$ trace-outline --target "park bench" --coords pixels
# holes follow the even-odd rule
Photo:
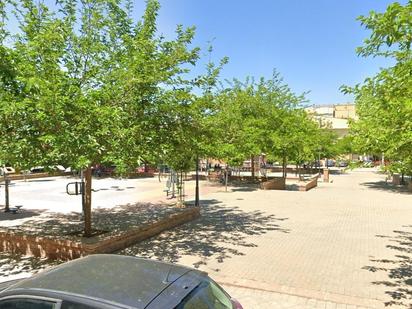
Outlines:
[[[21,212],[21,208],[23,207],[22,205],[18,205],[14,207],[10,207],[9,209],[9,213],[10,212],[13,214],[18,214],[16,213]]]

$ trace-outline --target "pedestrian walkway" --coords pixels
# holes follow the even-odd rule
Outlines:
[[[384,184],[384,176],[368,169],[332,176],[333,183],[325,183],[308,192],[274,191],[256,191],[234,187],[231,193],[220,192],[209,194],[203,204],[203,217],[195,222],[162,234],[157,237],[127,249],[123,253],[162,259],[196,267],[207,272],[219,282],[231,288],[235,297],[254,308],[382,308],[389,304],[395,308],[411,306],[412,280],[412,194],[397,191],[394,187]]]

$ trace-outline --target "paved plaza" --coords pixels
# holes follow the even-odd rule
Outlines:
[[[244,303],[246,308],[380,308],[390,305],[394,308],[411,306],[412,267],[411,263],[412,243],[412,195],[385,184],[384,176],[368,169],[360,170],[332,176],[333,183],[321,183],[319,187],[308,192],[276,191],[258,191],[236,188],[231,193],[219,192],[208,195],[205,202],[201,219],[132,247],[121,253],[147,256],[197,267],[206,271]]]
[[[232,187],[228,193],[222,188],[202,186],[202,218],[135,245],[118,253],[148,257],[178,263],[205,270],[247,308],[385,308],[412,308],[412,194],[385,183],[385,177],[370,169],[359,169],[340,175],[332,175],[332,183],[320,183],[319,187],[307,192],[285,191],[264,191],[246,187]],[[102,201],[112,198],[119,192],[133,192],[118,203],[127,203],[134,199],[147,200],[164,198],[156,179],[146,180],[128,180],[112,190],[103,190],[105,197]],[[18,260],[20,267],[8,273],[16,276],[29,271],[34,262],[37,268],[47,267],[40,262],[29,259]],[[13,262],[9,257],[0,258],[0,271]],[[142,191],[130,188],[147,186],[147,193],[136,193]],[[101,188],[110,188],[114,185],[101,181]],[[39,200],[46,199],[45,195],[40,195]],[[0,281],[6,277],[0,273]]]
[[[64,213],[77,212],[81,212],[81,195],[67,195],[66,190],[67,184],[80,181],[79,177],[69,177],[61,176],[36,179],[11,181],[10,190],[10,202],[12,206],[17,205],[23,205],[24,209]],[[156,203],[171,202],[163,191],[166,186],[167,177],[162,177],[160,181],[157,176],[155,177],[130,179],[110,178],[93,178],[92,183],[92,206],[94,209],[105,208],[111,208],[121,205],[139,202],[147,202]],[[194,181],[187,181],[185,186],[188,199],[194,195]],[[0,205],[4,204],[4,192],[3,185],[0,184]],[[204,185],[207,194],[210,190],[210,186]],[[70,191],[74,191],[74,185],[69,186]]]

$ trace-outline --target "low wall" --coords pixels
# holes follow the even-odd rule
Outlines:
[[[312,177],[308,182],[299,183],[299,191],[308,191],[313,188],[317,187],[318,183],[318,176],[314,176],[316,177]]]
[[[10,174],[6,177],[11,181],[15,180],[34,179],[39,178],[52,177],[61,176],[72,175],[72,173],[68,172],[55,172],[47,173],[49,172],[46,172],[42,173],[37,173],[22,175],[24,174]],[[0,180],[0,182],[4,181],[3,176]]]
[[[138,173],[130,173],[126,176],[129,178],[152,178],[156,175],[152,172],[140,172]]]
[[[189,181],[196,180],[196,175],[194,174],[189,175],[185,176],[184,181]],[[199,180],[208,180],[208,177],[210,176],[202,175],[197,175],[199,176]],[[217,180],[218,182],[218,179]]]
[[[108,237],[100,241],[94,243],[85,243],[81,241],[77,241],[65,240],[53,238],[21,235],[5,232],[0,232],[0,252],[6,252],[52,259],[67,260],[75,259],[89,254],[102,253],[111,253],[125,248],[133,244],[158,234],[166,230],[190,221],[200,216],[200,207],[192,207],[171,215],[154,223],[131,229],[119,235]]]
[[[228,176],[228,182],[231,183],[235,182],[236,183],[258,183],[262,181],[262,179],[267,179],[263,177],[259,177],[255,176],[255,177],[250,176],[246,176],[230,175],[232,176]],[[219,182],[222,177],[222,175],[221,174],[211,173],[207,176],[207,180],[208,180],[212,182]]]
[[[208,177],[207,175],[207,180],[213,182],[219,182],[221,177],[222,176],[216,173],[209,173]]]
[[[30,236],[14,234],[15,233],[0,232],[0,252],[7,252],[15,254],[19,254],[52,259],[67,260],[78,258],[84,255],[84,249],[82,244],[75,241],[55,239],[44,237]]]
[[[285,178],[281,177],[276,177],[278,178],[272,178],[269,180],[265,181],[261,183],[261,189],[266,190],[285,190],[286,188],[286,182]]]

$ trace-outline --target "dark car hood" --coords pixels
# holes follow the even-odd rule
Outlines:
[[[36,275],[12,286],[7,290],[22,290],[39,289],[79,295],[115,302],[120,304],[137,308],[144,308],[165,289],[176,280],[186,273],[191,271],[189,268],[143,259],[133,257],[114,255],[103,255],[93,255],[60,265],[55,268]]]

